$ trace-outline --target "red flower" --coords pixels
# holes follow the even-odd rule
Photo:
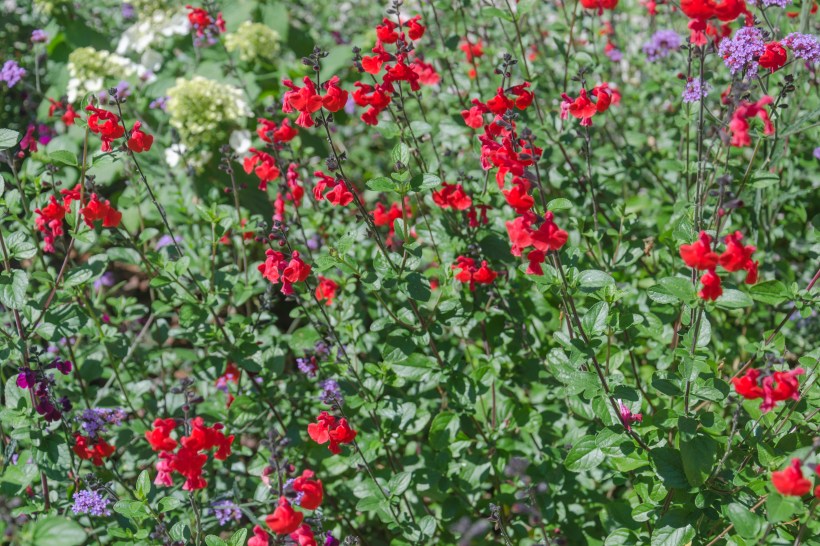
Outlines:
[[[283,80],[283,85],[291,89],[284,94],[283,112],[288,113],[294,111],[301,112],[296,121],[297,125],[307,128],[315,126],[311,114],[319,110],[323,105],[323,98],[317,93],[315,85],[309,77],[305,76],[303,80],[304,87],[298,87],[289,80]]]
[[[290,539],[296,542],[300,546],[317,546],[317,544],[313,532],[307,524],[302,524],[296,531],[290,534]]]
[[[376,27],[376,33],[379,40],[385,43],[392,44],[399,40],[399,33],[396,31],[397,25],[385,17],[383,20],[383,24]]]
[[[563,247],[568,240],[568,236],[567,232],[559,228],[553,221],[554,216],[552,211],[548,211],[544,216],[544,220],[540,227],[532,233],[532,245],[537,249],[546,252],[551,250],[556,251]]]
[[[530,106],[534,98],[534,94],[526,89],[530,87],[530,82],[525,82],[525,83],[514,86],[509,89],[509,91],[513,96],[517,97],[514,102],[516,108],[523,110]]]
[[[321,86],[326,90],[325,96],[321,98],[323,106],[330,112],[336,112],[344,107],[348,99],[348,91],[341,89],[338,84],[339,80],[338,76],[334,76],[328,81]]]
[[[598,112],[595,104],[589,98],[585,89],[581,89],[578,97],[573,99],[566,94],[562,94],[563,101],[561,105],[561,119],[567,119],[567,113],[580,120],[582,126],[592,126],[591,118]]]
[[[346,206],[353,201],[353,194],[347,190],[345,183],[341,180],[339,180],[332,190],[325,194],[325,198],[334,206]]]
[[[249,539],[247,546],[269,546],[269,536],[267,532],[259,525],[254,525],[253,532],[254,536]]]
[[[612,10],[618,5],[618,0],[581,0],[582,6],[587,9],[597,9],[599,15],[602,14],[604,9]]]
[[[486,102],[487,109],[494,114],[498,115],[502,115],[514,107],[515,103],[505,95],[503,88],[499,87],[495,96]]]
[[[469,110],[462,110],[461,115],[466,125],[475,129],[482,127],[484,123],[483,115],[488,109],[482,104],[471,107]]]
[[[93,133],[100,135],[102,142],[101,151],[108,152],[112,151],[111,143],[116,139],[123,137],[125,133],[124,127],[120,124],[120,118],[112,112],[89,105],[85,108],[90,113],[87,119],[88,129]]]
[[[80,210],[85,222],[89,227],[93,227],[93,222],[101,220],[103,227],[109,228],[118,226],[122,218],[122,214],[112,207],[109,201],[100,201],[96,194],[92,194],[91,198],[87,205]]]
[[[465,38],[465,40],[458,46],[465,54],[467,62],[472,62],[474,58],[481,58],[484,54],[483,47],[483,43],[480,39],[474,43],[470,42],[469,38]]]
[[[257,268],[272,284],[282,281],[281,293],[285,295],[289,295],[293,294],[293,283],[298,282],[304,282],[310,274],[311,266],[302,261],[297,251],[292,252],[292,257],[290,261],[286,261],[283,253],[268,249],[266,252],[266,261]]]
[[[50,253],[56,251],[53,245],[56,238],[64,233],[62,223],[67,211],[65,207],[59,203],[55,197],[51,194],[49,204],[41,209],[35,209],[36,214],[35,223],[37,230],[44,234],[44,251]]]
[[[350,443],[355,439],[357,432],[351,429],[346,419],[343,418],[338,420],[324,411],[317,418],[317,423],[312,423],[308,425],[308,433],[311,439],[320,444],[324,444],[329,442],[329,449],[333,454],[337,454],[341,452],[340,444],[346,444]]]
[[[323,500],[323,488],[321,480],[314,480],[315,473],[310,470],[304,470],[301,476],[296,478],[292,483],[293,488],[297,493],[301,493],[301,500],[299,506],[308,510],[314,510],[320,506]]]
[[[763,390],[760,386],[758,380],[760,375],[760,371],[756,369],[749,369],[744,376],[734,378],[731,380],[738,394],[746,399],[758,399],[763,397]]]
[[[156,419],[153,423],[153,430],[145,432],[145,436],[154,451],[170,451],[176,448],[178,442],[170,437],[171,432],[176,428],[176,421],[171,417],[166,419]]]
[[[486,261],[482,261],[481,266],[476,268],[474,259],[463,256],[459,256],[456,263],[451,265],[451,269],[455,270],[458,269],[462,270],[455,275],[455,279],[463,283],[469,283],[469,289],[474,292],[476,284],[490,284],[494,281],[498,274],[489,268]]]
[[[432,193],[432,199],[440,208],[453,208],[457,210],[464,210],[468,208],[472,205],[472,200],[465,192],[462,184],[450,184],[443,182],[441,190]]]
[[[131,135],[127,142],[127,145],[130,150],[135,153],[140,153],[145,151],[149,151],[153,143],[154,137],[141,131],[141,121],[136,121],[132,130]]]
[[[207,485],[207,481],[202,476],[203,467],[207,461],[207,454],[201,453],[194,449],[186,447],[181,447],[173,456],[171,460],[171,465],[174,470],[184,476],[186,479],[182,489],[188,491],[193,491],[205,488]]]
[[[262,140],[269,143],[289,142],[298,135],[298,131],[290,125],[290,120],[286,117],[278,127],[275,122],[260,117],[257,121],[260,124],[257,128],[257,133]]]
[[[711,250],[711,237],[705,232],[701,230],[698,240],[691,244],[684,244],[680,246],[679,253],[685,264],[690,267],[699,270],[705,270],[714,269],[717,264],[719,259],[717,254]]]
[[[699,297],[705,300],[715,300],[719,298],[722,293],[722,289],[720,277],[716,273],[714,269],[710,269],[702,276],[700,280],[703,285],[703,289],[698,294]]]
[[[253,148],[250,148],[251,155],[243,159],[243,168],[248,175],[253,169],[254,174],[259,178],[260,182],[258,188],[265,192],[267,188],[267,184],[280,176],[282,171],[277,167],[275,159],[271,155]]]
[[[742,147],[751,145],[751,139],[748,132],[750,128],[748,118],[758,117],[764,122],[764,135],[770,135],[774,133],[774,127],[767,112],[764,107],[773,102],[772,96],[764,96],[755,103],[751,103],[742,101],[732,116],[729,125],[729,129],[732,134],[731,145],[735,147]]]
[[[169,451],[161,451],[158,456],[158,460],[155,466],[157,472],[157,476],[154,481],[154,485],[161,485],[167,487],[173,486],[173,478],[172,474],[173,470],[172,462],[174,454]]]
[[[336,295],[336,292],[339,286],[336,282],[320,275],[318,277],[318,284],[315,290],[315,297],[319,300],[326,300],[326,305],[331,306]]]
[[[376,207],[372,214],[376,226],[388,226],[388,236],[385,242],[390,246],[392,244],[395,233],[395,226],[394,221],[402,217],[402,211],[401,206],[397,203],[392,203],[388,210],[382,203],[377,203]],[[410,217],[409,205],[406,201],[405,205],[407,217]]]
[[[411,68],[418,76],[418,80],[420,84],[429,86],[439,84],[441,77],[437,72],[432,64],[423,61],[419,59],[414,59],[411,64]]]
[[[529,194],[530,184],[526,179],[519,177],[514,177],[512,183],[512,189],[503,191],[508,204],[513,207],[516,213],[522,214],[531,209],[534,205],[534,198]]]
[[[91,438],[88,438],[78,433],[75,433],[75,444],[73,448],[74,453],[80,458],[84,460],[91,460],[94,466],[102,466],[104,458],[110,457],[115,451],[115,447],[110,445],[103,438],[97,438],[93,445],[91,443]]]
[[[403,24],[408,27],[408,35],[411,40],[416,40],[420,39],[423,35],[426,29],[426,28],[418,22],[422,19],[420,15],[416,15],[408,21]]]
[[[719,264],[728,271],[733,272],[743,270],[747,271],[746,284],[754,284],[757,280],[757,270],[759,263],[750,259],[757,248],[751,245],[745,246],[741,244],[742,234],[738,231],[725,237],[726,248],[719,258]]]
[[[196,417],[191,422],[192,431],[190,435],[182,438],[182,445],[186,448],[193,450],[197,452],[210,450],[217,448],[214,458],[218,460],[225,460],[231,453],[231,445],[234,439],[233,435],[227,437],[220,431],[223,427],[220,423],[216,423],[213,427],[206,426],[202,417]]]
[[[781,471],[776,471],[772,472],[772,482],[776,490],[781,494],[787,496],[794,496],[801,497],[811,490],[811,482],[803,476],[801,468],[801,460],[797,458],[793,458],[790,466]]]
[[[778,371],[763,379],[763,402],[760,407],[762,411],[766,412],[774,408],[778,401],[784,401],[788,399],[799,400],[799,383],[797,376],[804,374],[805,370],[802,368],[795,368],[797,369],[784,372]]]
[[[772,73],[784,66],[787,60],[786,49],[777,41],[766,44],[766,49],[764,54],[760,56],[758,61],[760,66],[764,68],[770,69],[771,74]]]
[[[405,81],[409,84],[412,91],[417,91],[421,88],[418,82],[419,76],[410,66],[405,63],[405,55],[399,55],[396,64],[386,67],[386,73],[383,79],[384,84],[387,85],[400,81]]]

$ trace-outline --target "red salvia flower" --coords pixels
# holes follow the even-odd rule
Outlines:
[[[312,423],[308,425],[308,434],[312,440],[320,444],[329,443],[328,449],[334,454],[339,454],[341,451],[340,445],[352,443],[358,433],[351,429],[346,419],[343,418],[338,420],[333,416],[324,411],[317,417],[317,423]]]
[[[769,43],[765,46],[766,49],[764,54],[760,56],[758,62],[761,67],[768,69],[772,73],[784,66],[787,60],[787,54],[785,48],[778,42],[774,41]]]
[[[304,523],[298,527],[297,530],[289,535],[291,540],[295,541],[300,546],[318,546],[311,528],[308,525]]]
[[[443,181],[442,189],[432,193],[432,199],[440,208],[452,208],[458,210],[464,210],[468,208],[472,205],[472,199],[465,192],[462,184],[449,184]]]
[[[267,532],[259,525],[255,525],[253,529],[253,536],[248,541],[248,546],[269,546],[269,536]]]
[[[418,91],[420,88],[419,81],[419,76],[410,66],[405,63],[404,55],[399,55],[396,64],[386,67],[386,73],[383,79],[384,84],[392,84],[393,82],[404,81],[408,83],[412,91]]]
[[[139,153],[149,151],[153,143],[154,137],[141,131],[141,121],[136,121],[132,130],[131,135],[127,141],[127,145],[130,150],[135,153]]]
[[[748,120],[751,118],[758,117],[763,121],[764,127],[763,135],[769,135],[774,134],[774,126],[770,119],[765,107],[773,102],[772,96],[763,96],[761,99],[754,103],[742,101],[733,114],[729,124],[729,129],[732,134],[731,145],[735,147],[742,147],[751,145],[751,139],[749,133],[750,126]]]
[[[589,9],[597,9],[600,16],[605,9],[608,10],[612,10],[618,5],[618,0],[581,0],[581,4],[584,8]]]
[[[87,460],[91,460],[93,465],[98,466],[103,466],[103,459],[110,457],[115,451],[115,447],[110,445],[103,438],[98,438],[92,443],[92,439],[84,436],[78,433],[74,433],[75,443],[73,447],[73,451],[80,459]]]
[[[475,291],[475,284],[491,284],[499,274],[488,267],[487,261],[482,261],[481,266],[477,267],[474,259],[463,256],[458,256],[456,263],[451,265],[451,270],[461,269],[455,276],[455,279],[463,283],[468,284],[471,291]]]
[[[315,124],[311,115],[323,107],[323,98],[317,93],[315,85],[309,76],[305,76],[303,80],[304,87],[298,87],[289,80],[283,80],[283,85],[291,89],[284,94],[283,112],[288,113],[297,110],[300,114],[296,120],[296,124],[306,128],[313,127]]]
[[[552,211],[548,211],[544,216],[543,221],[538,229],[532,232],[532,245],[537,249],[545,252],[550,251],[556,251],[563,247],[568,240],[568,236],[567,232],[559,228],[555,223],[553,219],[554,215]]]
[[[177,441],[169,437],[176,427],[176,421],[171,417],[166,419],[156,419],[153,423],[153,430],[145,432],[145,436],[154,451],[170,451],[176,448]]]
[[[514,209],[517,214],[522,214],[531,209],[534,205],[534,198],[528,193],[530,189],[530,184],[526,179],[519,177],[514,177],[512,183],[512,189],[502,191],[508,204]]]
[[[475,42],[471,42],[468,38],[464,38],[466,39],[458,46],[465,54],[466,60],[468,63],[473,61],[474,58],[481,58],[484,54],[483,47],[483,43],[480,39]]]
[[[461,111],[461,115],[466,125],[472,128],[477,129],[483,126],[484,122],[483,114],[488,111],[485,105],[479,103],[479,104],[472,107],[468,110],[466,109]]]
[[[698,294],[699,297],[705,300],[711,300],[713,301],[719,298],[723,292],[720,278],[716,273],[714,269],[710,269],[703,275],[702,275],[700,280],[703,285],[702,289]]]
[[[353,194],[347,190],[345,183],[342,180],[338,180],[335,186],[329,192],[325,194],[325,197],[332,206],[346,206],[353,201]]]
[[[339,286],[334,280],[318,275],[318,283],[315,292],[315,297],[319,300],[326,300],[325,305],[330,306],[332,304]]]
[[[811,490],[811,483],[808,479],[804,477],[801,468],[802,464],[800,458],[793,458],[791,463],[788,467],[781,471],[773,471],[771,477],[772,483],[777,491],[781,494],[787,496],[794,496],[801,497]]]
[[[36,214],[35,223],[37,230],[44,234],[44,252],[51,253],[55,251],[54,242],[57,237],[61,236],[64,232],[62,223],[67,211],[65,207],[56,200],[55,196],[51,195],[49,204],[41,209],[35,209]]]
[[[304,282],[310,274],[311,266],[302,261],[297,251],[293,251],[291,260],[287,261],[283,253],[269,249],[266,252],[266,261],[257,268],[271,283],[275,284],[281,281],[282,285],[280,292],[285,295],[289,295],[293,294],[293,283],[298,282]]]
[[[267,153],[250,147],[249,151],[251,155],[243,159],[243,168],[248,175],[252,170],[260,181],[258,188],[263,191],[266,191],[268,183],[278,178],[282,174],[277,165],[274,157]]]
[[[298,131],[290,125],[290,120],[286,117],[278,127],[275,122],[259,117],[258,122],[257,133],[262,140],[268,143],[281,143],[290,141],[297,136]]]
[[[711,250],[711,237],[705,232],[701,230],[698,240],[691,244],[684,244],[680,246],[679,253],[685,264],[690,267],[699,270],[705,270],[714,269],[718,262],[719,258],[717,254]]]
[[[293,482],[292,486],[296,492],[301,494],[301,499],[299,506],[308,510],[314,510],[320,506],[323,500],[323,488],[321,480],[313,479],[315,475],[313,471],[309,470],[304,470],[301,476],[297,477]]]
[[[88,128],[92,133],[97,134],[101,137],[102,145],[101,149],[104,153],[112,151],[111,143],[115,140],[124,136],[125,130],[120,123],[120,118],[112,112],[89,105],[85,108],[90,113],[87,118]]]
[[[756,251],[756,247],[749,245],[745,246],[741,244],[742,234],[738,231],[725,237],[726,248],[723,253],[719,256],[719,262],[722,267],[728,271],[733,272],[743,270],[747,271],[746,284],[754,284],[757,282],[758,262],[752,260],[752,255]]]
[[[92,194],[91,198],[87,205],[80,210],[86,223],[89,227],[93,227],[93,222],[98,221],[102,221],[103,228],[117,227],[121,220],[122,214],[112,207],[109,200],[101,201],[96,194]]]
[[[744,376],[734,378],[731,380],[736,392],[745,399],[758,399],[763,397],[763,390],[758,381],[761,374],[759,370],[755,369],[749,369]]]
[[[419,59],[414,59],[409,67],[418,75],[418,80],[420,84],[429,86],[436,85],[441,81],[441,77],[435,69],[433,65],[425,62]]]
[[[321,86],[326,90],[326,94],[322,98],[322,103],[325,109],[331,112],[336,112],[344,107],[347,102],[349,93],[339,87],[339,76],[334,76]]]
[[[419,21],[421,20],[421,15],[417,15],[403,24],[408,27],[408,35],[411,40],[418,40],[423,36],[426,29]]]
[[[383,20],[383,24],[376,27],[376,32],[378,39],[382,42],[390,44],[395,43],[399,38],[398,32],[396,31],[397,25],[385,17]]]
[[[763,402],[760,407],[764,412],[769,411],[775,407],[777,402],[790,399],[799,400],[799,383],[797,376],[804,374],[805,370],[802,368],[797,368],[786,372],[777,371],[763,380]]]

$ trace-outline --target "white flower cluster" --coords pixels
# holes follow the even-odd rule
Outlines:
[[[263,24],[246,21],[239,26],[236,32],[225,35],[225,46],[229,52],[239,51],[239,56],[242,61],[250,63],[260,60],[274,60],[280,51],[280,37],[279,33]]]
[[[184,35],[190,33],[190,25],[185,10],[167,11],[163,10],[156,10],[152,12],[140,15],[136,23],[129,27],[122,35],[115,52],[122,54],[132,51],[143,53],[152,45],[166,38],[176,35]]]
[[[196,76],[189,80],[178,78],[175,86],[167,90],[168,100],[166,110],[170,117],[170,124],[179,132],[182,142],[191,148],[201,144],[208,145],[225,142],[228,130],[244,124],[244,118],[253,115],[242,95],[242,91],[236,87]]]
[[[90,93],[98,93],[116,84],[120,81],[136,75],[142,76],[145,71],[144,67],[114,53],[89,47],[77,48],[69,54],[68,63],[68,70],[70,78],[67,87],[67,97],[69,102],[73,103]]]

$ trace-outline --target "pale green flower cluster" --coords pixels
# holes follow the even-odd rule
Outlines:
[[[70,0],[34,0],[34,5],[38,10],[47,15],[52,15],[61,10],[72,7]]]
[[[167,91],[168,99],[166,110],[170,117],[170,123],[179,133],[182,140],[190,149],[200,144],[209,145],[226,141],[227,130],[235,126],[244,124],[244,118],[252,115],[243,97],[240,89],[195,75],[193,79],[177,79],[176,85]]]
[[[126,58],[111,52],[102,50],[97,50],[91,47],[77,48],[68,55],[68,70],[70,78],[67,87],[67,95],[68,101],[73,103],[90,93],[98,93],[105,90],[109,86],[117,85],[120,81],[139,74],[142,67]]]
[[[260,60],[271,60],[275,59],[280,49],[280,37],[279,33],[263,24],[246,21],[239,26],[236,32],[227,34],[225,38],[225,45],[229,52],[239,51],[239,56],[242,61],[251,63]]]

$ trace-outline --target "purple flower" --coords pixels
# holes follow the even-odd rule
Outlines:
[[[622,52],[618,49],[614,47],[605,52],[605,53],[610,60],[614,62],[619,62],[622,60],[623,56]]]
[[[49,41],[49,37],[45,31],[41,29],[37,29],[32,32],[31,39],[33,43],[45,43]]]
[[[5,62],[0,72],[0,80],[6,83],[9,89],[10,88],[14,87],[22,78],[26,74],[26,70],[21,67],[13,60],[10,60]]]
[[[26,368],[20,368],[16,383],[19,388],[25,389],[32,388],[36,381],[36,371]]]
[[[318,364],[316,358],[312,356],[308,357],[301,357],[296,359],[297,366],[300,371],[309,377],[315,377],[316,373],[318,369]]]
[[[120,408],[113,409],[105,408],[92,408],[84,410],[77,419],[88,437],[95,438],[101,434],[107,432],[109,425],[119,425],[127,416],[126,412]]]
[[[321,237],[317,234],[316,234],[307,239],[307,245],[311,250],[318,250],[320,247],[321,249],[322,241]],[[352,116],[352,111],[351,114]]]
[[[304,492],[300,491],[299,493],[298,491],[293,501],[294,506],[295,505],[300,506],[304,496]]]
[[[674,30],[658,30],[641,48],[649,61],[653,62],[657,60],[668,56],[674,51],[678,50],[681,45],[681,38]]]
[[[333,536],[330,532],[328,532],[325,539],[324,546],[339,546],[340,544],[339,540],[334,537]]]
[[[109,287],[114,285],[116,280],[115,275],[111,272],[105,272],[101,277],[94,281],[93,285],[94,291],[100,291],[104,287]]]
[[[241,510],[239,508],[235,503],[229,500],[222,500],[212,503],[211,513],[216,517],[221,527],[224,526],[232,520],[237,521],[241,520],[242,516]]]
[[[317,356],[321,357],[329,355],[330,351],[330,347],[324,340],[316,341],[314,348],[314,352]]]
[[[693,103],[698,102],[704,98],[712,90],[712,86],[708,82],[706,83],[701,82],[700,78],[694,78],[687,82],[686,86],[682,94],[683,102],[686,103]]]
[[[820,147],[818,147],[814,149],[813,154],[814,158],[820,160]]]
[[[166,234],[161,237],[157,242],[155,246],[155,250],[159,250],[163,248],[174,244],[174,240],[171,236]]]
[[[320,400],[326,404],[331,405],[335,402],[342,403],[343,398],[341,390],[337,382],[332,379],[327,379],[319,382],[322,391],[320,394]]]
[[[70,374],[72,367],[72,362],[65,360],[58,359],[53,362],[53,366],[64,375]]]
[[[344,111],[349,115],[353,115],[355,111],[355,106],[356,106],[355,102],[353,98],[353,93],[349,94],[348,99],[344,107]]]
[[[131,94],[130,88],[130,84],[126,81],[122,80],[113,88],[115,91],[112,96],[107,90],[100,93],[99,96],[101,102],[105,103],[109,96],[115,99],[120,101],[130,96]]]
[[[159,109],[165,111],[167,106],[167,102],[169,98],[168,96],[160,96],[155,99],[149,104],[149,108],[154,109]]]
[[[803,59],[811,63],[820,62],[820,43],[816,37],[809,34],[791,33],[784,38],[781,43],[790,49],[797,58]]]
[[[765,53],[765,42],[761,31],[755,27],[743,27],[736,32],[735,36],[731,39],[725,39],[721,41],[719,49],[720,54],[724,57],[724,63],[729,69],[733,76],[747,67],[747,74],[751,76],[758,70],[758,62],[755,60]]]
[[[135,9],[133,5],[129,3],[123,3],[121,6],[121,14],[123,18],[127,20],[135,17]]]
[[[762,4],[767,7],[776,6],[783,8],[792,3],[792,0],[762,0]],[[755,5],[759,5],[761,0],[747,0],[749,4]]]
[[[72,509],[75,514],[89,514],[95,516],[109,516],[112,512],[107,508],[112,500],[96,491],[90,490],[82,490],[74,493],[73,497],[74,503]]]

